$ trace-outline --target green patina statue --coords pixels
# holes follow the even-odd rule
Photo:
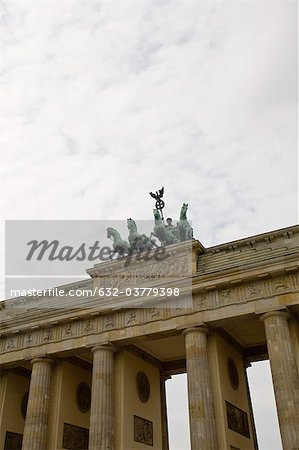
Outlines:
[[[133,219],[129,218],[128,220],[127,218],[127,226],[129,231],[129,235],[128,239],[130,243],[132,251],[146,251],[154,248],[155,243],[148,237],[144,234],[139,234],[137,229],[137,225]]]
[[[153,235],[157,237],[163,245],[169,245],[174,243],[179,242],[179,240],[172,231],[171,231],[167,228],[163,222],[161,216],[160,211],[159,209],[155,209],[153,210],[154,214],[155,224]]]
[[[125,256],[129,254],[130,250],[130,246],[129,246],[128,242],[122,239],[119,232],[110,226],[108,229],[107,227],[107,238],[112,239],[113,241],[113,253],[116,254],[116,253],[121,256]]]
[[[180,235],[180,240],[183,241],[192,240],[193,236],[193,230],[189,223],[187,219],[187,215],[188,205],[189,204],[183,203],[180,214],[180,219],[178,225],[178,227]]]
[[[156,199],[156,208],[153,209],[155,225],[150,237],[149,237],[144,234],[139,234],[135,221],[131,218],[127,219],[127,226],[129,231],[128,242],[122,239],[119,232],[113,228],[107,228],[107,237],[113,239],[113,253],[122,256],[131,255],[135,253],[152,250],[153,248],[158,246],[152,237],[157,238],[160,242],[162,246],[166,246],[180,242],[188,241],[193,239],[193,230],[187,219],[188,203],[183,203],[180,213],[179,222],[174,226],[170,217],[166,219],[167,225],[164,221],[162,209],[164,208],[165,204],[161,199],[164,193],[164,187],[155,193],[150,192],[150,195]]]

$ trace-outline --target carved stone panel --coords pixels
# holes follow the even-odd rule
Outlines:
[[[150,385],[149,380],[145,372],[141,371],[137,373],[136,379],[138,396],[139,398],[143,403],[147,402],[150,396]]]
[[[21,450],[22,446],[23,435],[21,434],[16,433],[7,431],[5,437],[4,450]]]
[[[135,442],[139,442],[148,445],[153,446],[153,423],[150,421],[134,415],[134,440]]]
[[[230,403],[226,401],[226,408],[227,416],[228,428],[235,432],[248,438],[250,438],[248,419],[247,413],[236,407]]]
[[[62,448],[70,450],[88,450],[89,436],[89,430],[87,429],[76,426],[66,423],[64,423],[63,437],[63,441]]]

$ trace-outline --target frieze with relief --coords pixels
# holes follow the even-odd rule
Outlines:
[[[273,295],[277,295],[281,292],[285,293],[287,290],[298,289],[299,276],[298,272],[294,272],[283,277],[275,278],[260,281],[252,281],[235,286],[231,285],[227,288],[206,290],[195,294],[193,300],[193,308],[179,309],[161,302],[159,308],[145,308],[143,315],[138,316],[138,324],[146,323],[152,321],[179,316],[183,314],[191,314],[198,311],[202,311],[215,308],[223,307],[231,304],[235,304]],[[17,335],[7,337],[3,336],[0,341],[1,352],[12,352],[25,347],[32,347],[56,341],[62,339],[66,339],[83,336],[87,334],[104,332],[120,328],[130,327],[137,318],[132,311],[126,310],[105,316],[95,317],[82,321],[75,320],[70,324],[52,326],[48,328],[26,331]],[[221,304],[219,304],[219,298],[221,298]]]
[[[183,256],[181,257],[170,257],[170,259],[162,262],[157,262],[153,264],[149,264],[144,268],[128,270],[128,271],[115,274],[111,274],[100,278],[100,285],[104,288],[112,288],[125,289],[128,287],[136,287],[141,286],[143,287],[154,282],[168,281],[173,281],[173,277],[182,278],[191,275],[189,257]]]

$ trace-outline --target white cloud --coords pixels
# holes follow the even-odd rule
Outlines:
[[[105,219],[150,219],[153,203],[147,192],[165,185],[166,214],[177,218],[182,201],[187,201],[196,237],[206,246],[289,225],[298,221],[297,130],[297,3],[293,1],[134,1],[108,2],[89,0],[42,1],[2,0],[1,5],[1,43],[2,63],[0,78],[2,84],[1,115],[2,137],[1,174],[2,188],[1,211],[5,219]]]

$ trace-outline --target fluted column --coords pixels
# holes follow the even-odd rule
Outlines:
[[[161,372],[160,375],[160,387],[161,409],[161,414],[162,436],[162,450],[169,450],[169,445],[168,424],[167,413],[166,392],[166,388],[165,386],[166,380],[171,378],[171,376],[165,373]]]
[[[113,440],[114,436],[113,421],[113,355],[115,348],[111,345],[101,345],[92,349],[93,355],[92,393],[91,398],[90,428],[89,437],[89,450],[113,450]]]
[[[31,361],[32,369],[30,385],[27,411],[24,430],[22,450],[46,450],[47,433],[49,408],[50,390],[50,384],[52,360],[47,358],[36,358]]]
[[[292,344],[288,324],[288,313],[283,311],[274,311],[265,314],[260,318],[264,323],[271,369],[275,396],[281,435],[284,450],[293,450],[299,448],[299,382],[293,347]]]
[[[2,369],[0,369],[0,425],[1,427],[3,412],[4,402],[6,390],[7,382],[7,372]]]
[[[184,330],[186,353],[186,361],[188,385],[189,414],[190,424],[191,450],[217,450],[217,443],[215,419],[213,404],[210,374],[208,361],[207,344],[207,328],[203,326]]]

